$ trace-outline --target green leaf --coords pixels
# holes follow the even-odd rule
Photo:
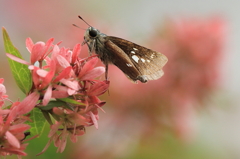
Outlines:
[[[10,65],[11,70],[13,74],[13,76],[18,86],[21,90],[23,93],[27,94],[31,88],[32,86],[32,80],[30,71],[28,68],[28,66],[17,62],[9,58],[8,57],[8,61]],[[2,26],[3,37],[6,54],[7,53],[11,54],[19,58],[23,59],[19,51],[14,46],[11,41],[9,36],[5,28],[3,27]]]
[[[30,132],[32,136],[37,135],[39,135],[39,137],[42,133],[46,124],[46,120],[41,110],[36,108],[34,109],[30,112],[30,120],[31,118],[32,122],[27,122],[27,124],[31,126],[30,131]]]
[[[47,121],[50,125],[53,125],[53,123],[51,119],[50,114],[48,111],[42,111],[42,113]]]
[[[85,105],[85,104],[77,101],[73,99],[67,98],[58,98],[58,100],[64,101],[64,102],[78,105]]]
[[[39,106],[38,108],[42,110],[46,110],[44,111],[50,110],[55,107],[60,107],[61,106],[71,110],[72,110],[74,109],[65,102],[61,101],[51,101],[45,106]]]

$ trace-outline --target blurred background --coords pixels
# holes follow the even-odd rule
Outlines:
[[[170,59],[164,69],[165,75],[157,81],[151,81],[146,84],[133,84],[114,66],[110,67],[109,77],[111,82],[109,94],[103,95],[101,99],[108,103],[103,107],[106,113],[100,112],[99,129],[92,127],[87,128],[87,133],[79,138],[78,143],[73,144],[69,142],[63,154],[55,154],[56,149],[53,145],[38,159],[53,158],[63,158],[76,159],[80,158],[95,159],[113,159],[198,159],[202,158],[235,159],[240,158],[240,126],[239,122],[240,118],[239,96],[240,92],[240,74],[239,70],[240,48],[240,19],[239,2],[233,1],[203,0],[199,1],[193,0],[172,0],[168,1],[142,0],[123,1],[111,0],[72,1],[44,0],[39,1],[23,0],[14,0],[10,1],[0,1],[0,25],[6,28],[14,45],[18,48],[25,59],[29,59],[29,55],[25,47],[25,39],[30,36],[34,42],[45,41],[51,37],[55,37],[55,43],[62,41],[61,46],[72,48],[75,44],[83,41],[84,30],[72,26],[73,23],[83,28],[89,27],[76,16],[81,15],[87,22],[105,34],[120,37],[134,42],[165,54]],[[2,38],[0,38],[0,77],[5,79],[5,84],[9,98],[13,100],[23,99],[24,95],[18,89],[11,74],[4,51]],[[46,126],[45,133],[39,138],[32,141],[26,150],[28,156],[23,158],[32,158],[43,149],[48,140],[47,136],[50,126]],[[83,46],[81,54],[82,57],[88,56],[87,46]]]

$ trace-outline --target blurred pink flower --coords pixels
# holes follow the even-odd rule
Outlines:
[[[226,26],[224,21],[219,18],[216,17],[205,20],[193,19],[186,19],[173,21],[169,21],[166,25],[159,44],[156,44],[162,52],[164,52],[169,58],[170,64],[165,69],[166,73],[162,81],[158,94],[164,102],[168,105],[171,116],[170,117],[174,119],[172,122],[172,127],[179,137],[188,140],[191,131],[194,133],[193,125],[196,107],[205,104],[206,98],[219,86],[220,66],[219,68],[222,58],[223,50],[225,39]]]

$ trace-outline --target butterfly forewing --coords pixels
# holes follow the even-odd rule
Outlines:
[[[130,69],[136,68],[139,72],[141,76],[145,76],[148,80],[155,80],[159,78],[163,75],[162,67],[166,64],[167,60],[166,56],[160,53],[144,47],[134,43],[117,37],[109,36],[109,41],[110,41],[122,50],[121,54],[127,54],[125,55],[131,63],[130,62],[126,63],[126,61],[120,61],[122,62],[121,66],[117,66],[122,70],[123,70],[121,67],[124,67],[125,70],[126,65],[127,66],[129,70]],[[123,72],[129,76],[129,74],[123,71]],[[134,67],[130,67],[133,63]],[[135,79],[137,78],[136,76]]]
[[[137,78],[139,75],[140,74],[138,69],[132,62],[132,61],[124,51],[110,40],[109,40],[107,41],[106,41],[105,45],[107,49],[106,51],[110,58],[110,62],[117,66],[120,69],[132,80],[135,82],[137,80],[138,80]]]

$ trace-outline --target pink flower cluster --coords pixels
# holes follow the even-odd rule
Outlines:
[[[1,143],[4,143],[9,140],[6,136],[10,133],[9,127],[16,117],[20,117],[28,113],[36,107],[42,110],[44,110],[46,119],[51,125],[51,130],[48,136],[50,138],[49,142],[43,151],[44,152],[51,142],[54,141],[55,146],[58,147],[58,152],[63,152],[67,141],[67,137],[69,136],[72,142],[76,142],[77,138],[76,137],[84,134],[85,126],[91,126],[93,125],[98,128],[97,120],[99,119],[98,112],[98,108],[100,108],[106,103],[99,99],[99,96],[105,93],[108,89],[109,85],[109,81],[103,81],[95,79],[105,72],[105,67],[95,67],[98,61],[97,57],[93,56],[82,59],[79,56],[81,48],[81,44],[77,44],[72,50],[62,47],[60,49],[59,44],[53,44],[53,38],[49,39],[46,43],[42,42],[38,42],[34,44],[30,38],[27,38],[26,43],[27,48],[31,55],[30,63],[7,53],[8,57],[20,63],[28,65],[32,75],[33,86],[28,95],[23,101],[13,104],[9,110],[2,110],[1,122],[9,126],[2,128],[6,131],[1,131],[2,140]],[[5,94],[6,91],[4,86],[0,82],[0,104],[4,105],[4,101],[7,97]],[[1,144],[0,151],[5,149],[5,145]],[[20,154],[8,151],[9,154],[14,154],[25,155],[25,153]],[[50,115],[54,118],[56,122],[52,122]],[[18,143],[17,148],[22,147]],[[22,141],[17,138],[16,141]],[[26,127],[25,131],[30,128]]]
[[[22,156],[28,155],[23,151],[26,147],[27,145],[28,144],[24,143],[26,134],[24,132],[28,130],[30,126],[26,124],[23,123],[28,120],[30,119],[26,116],[23,116],[18,113],[18,109],[22,106],[20,102],[13,102],[11,108],[4,108],[4,103],[9,100],[7,95],[6,94],[6,89],[4,85],[3,86],[4,79],[0,77],[0,146],[1,144],[0,152],[0,156],[4,156],[12,154],[16,154]]]

